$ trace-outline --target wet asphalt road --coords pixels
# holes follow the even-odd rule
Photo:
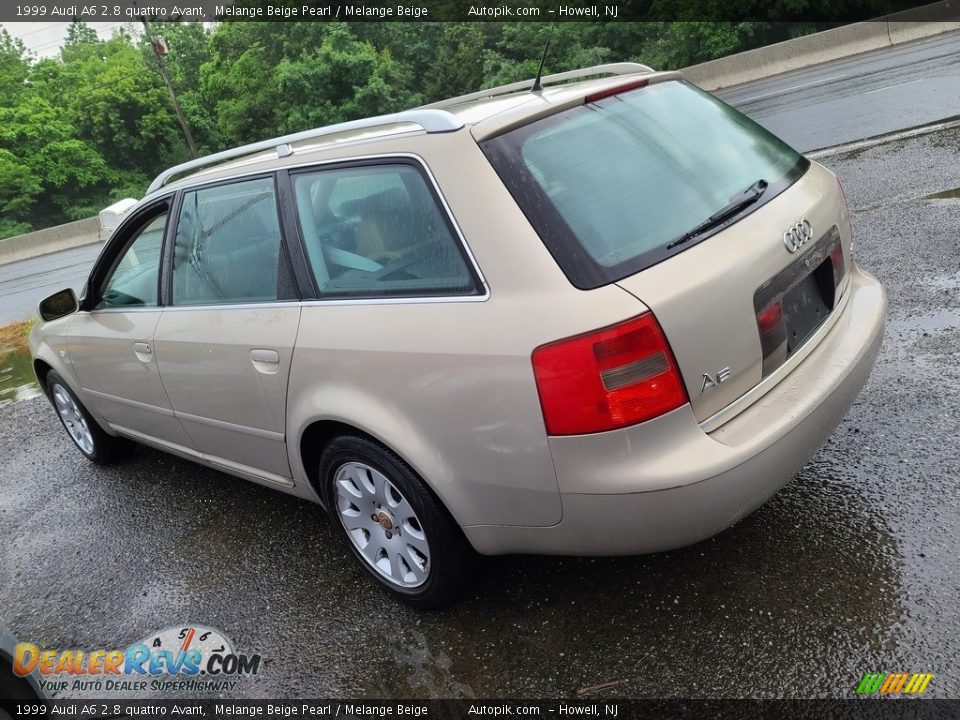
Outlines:
[[[102,246],[97,243],[7,264],[0,264],[0,297],[4,298],[0,312],[0,325],[35,316],[39,300],[59,290],[70,287],[80,296],[92,266]]]
[[[373,588],[339,546],[315,506],[144,448],[122,465],[102,469],[89,464],[72,448],[45,401],[35,398],[0,410],[0,617],[20,638],[48,647],[119,648],[159,628],[192,621],[224,629],[240,651],[258,652],[272,661],[259,677],[242,680],[232,696],[569,697],[588,685],[613,684],[586,697],[848,697],[864,672],[935,672],[927,696],[960,698],[960,458],[957,353],[960,342],[960,245],[956,240],[960,198],[920,199],[960,187],[960,131],[951,131],[823,160],[843,178],[854,213],[855,257],[885,282],[890,302],[888,330],[876,369],[849,416],[792,484],[752,516],[711,541],[657,556],[616,559],[498,558],[484,560],[475,591],[453,609],[427,615],[396,605]]]
[[[803,153],[926,124],[960,115],[960,32],[948,34],[843,59],[719,91],[717,95],[764,126]]]

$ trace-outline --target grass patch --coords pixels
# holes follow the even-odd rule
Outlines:
[[[5,326],[0,327],[0,358],[18,351],[26,351],[28,344],[28,336],[30,331],[37,321],[36,317],[33,319],[16,322]]]

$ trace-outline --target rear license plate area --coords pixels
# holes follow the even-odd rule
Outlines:
[[[814,334],[834,309],[839,294],[838,290],[845,271],[843,260],[839,230],[834,226],[797,259],[758,288],[754,295],[754,303],[763,354],[763,376],[767,376],[783,363]]]
[[[821,278],[828,273],[832,274],[832,270],[827,259],[810,273],[800,279],[796,285],[784,294],[782,301],[782,312],[785,325],[788,357],[812,335],[833,309],[834,303],[832,277],[828,288]]]

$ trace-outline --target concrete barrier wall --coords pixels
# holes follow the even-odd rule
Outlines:
[[[0,265],[72,248],[100,242],[98,217],[93,217],[21,235],[0,240]]]
[[[682,70],[686,78],[707,90],[716,90],[737,85],[888,47],[902,43],[960,30],[960,22],[949,20],[960,12],[960,0],[944,0],[919,8],[890,15],[877,20],[844,26],[692,66]]]

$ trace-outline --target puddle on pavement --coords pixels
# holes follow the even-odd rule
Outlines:
[[[889,318],[887,322],[889,327],[900,331],[919,331],[927,333],[934,332],[939,332],[956,328],[960,328],[960,310],[943,309],[935,312],[913,314],[905,317]]]
[[[29,351],[25,348],[0,345],[0,407],[15,402],[39,395],[40,389],[35,380]]]
[[[923,200],[960,200],[960,187],[926,195],[920,198]]]
[[[925,280],[925,284],[940,290],[960,290],[960,272],[947,275],[933,277]]]

